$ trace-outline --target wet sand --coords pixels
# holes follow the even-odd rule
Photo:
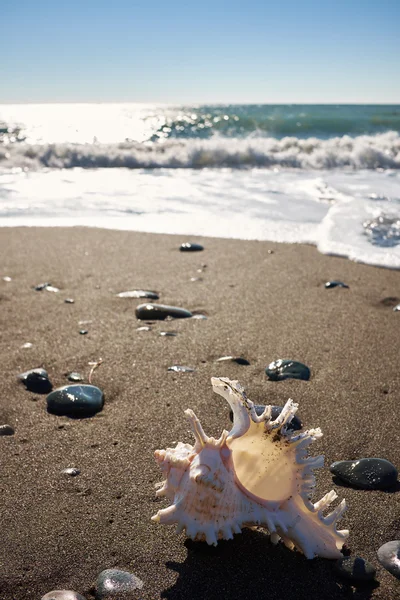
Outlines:
[[[272,600],[368,599],[393,600],[399,597],[400,583],[379,565],[375,552],[385,542],[400,538],[400,491],[362,491],[336,485],[327,467],[334,461],[374,456],[388,459],[400,468],[399,421],[400,384],[399,363],[400,316],[384,298],[400,296],[400,273],[321,255],[311,246],[196,238],[206,249],[198,253],[180,253],[178,247],[187,237],[86,229],[5,228],[0,230],[1,277],[11,276],[12,282],[0,281],[2,392],[0,396],[0,423],[13,425],[16,435],[0,438],[0,600],[35,600],[53,589],[73,589],[91,600],[95,578],[103,569],[115,567],[132,572],[145,582],[139,597],[145,600],[252,599],[265,596]],[[349,549],[376,565],[378,585],[355,589],[336,577],[333,560],[310,560],[281,546],[273,547],[264,532],[248,530],[216,548],[188,541],[171,528],[154,524],[149,518],[168,502],[155,499],[154,484],[162,478],[152,452],[180,441],[193,442],[183,410],[193,408],[210,436],[229,426],[229,411],[222,398],[211,392],[210,376],[224,376],[242,381],[252,401],[282,405],[289,396],[299,403],[299,414],[306,427],[321,427],[325,436],[311,447],[312,454],[326,454],[326,468],[318,470],[315,500],[333,488],[350,506],[340,525],[350,529]],[[74,420],[47,414],[45,396],[26,391],[17,380],[18,373],[36,367],[45,367],[55,388],[67,383],[66,372],[79,370],[87,379],[91,362],[103,358],[103,364],[93,373],[93,383],[105,391],[105,409],[93,418]],[[154,323],[151,331],[139,331],[134,309],[142,301],[115,297],[118,292],[135,289],[158,290],[161,302],[208,315],[208,320],[188,319]],[[270,361],[280,358],[296,359],[311,367],[311,381],[269,382],[263,371]],[[223,355],[244,356],[251,366],[214,362]],[[173,363],[195,367],[195,373],[166,372]],[[324,289],[328,279],[341,279],[351,288]],[[32,286],[49,281],[61,292],[34,291]],[[78,467],[82,473],[75,478],[60,474],[65,467]],[[161,337],[159,331],[177,331],[177,337]],[[75,304],[64,304],[64,298],[74,298]],[[78,334],[84,326],[89,334]],[[28,341],[33,348],[21,348]]]

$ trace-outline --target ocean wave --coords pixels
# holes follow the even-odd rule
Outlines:
[[[215,136],[209,139],[168,140],[164,142],[127,142],[111,144],[75,144],[71,143],[49,144],[28,144],[24,142],[0,145],[0,168],[8,168],[39,169],[43,168],[64,169],[78,167],[86,169],[111,168],[143,169],[150,168],[190,168],[194,169],[209,168],[217,168],[282,167],[300,169],[331,169],[340,168],[363,169],[400,169],[400,136],[398,132],[392,131],[375,135],[345,136],[328,139],[287,137],[281,139],[260,137],[240,138],[229,139]]]

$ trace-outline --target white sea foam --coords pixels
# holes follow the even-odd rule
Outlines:
[[[354,137],[345,136],[328,139],[287,137],[280,139],[261,137],[236,138],[232,139],[215,136],[210,139],[186,139],[144,143],[128,142],[105,144],[94,143],[80,144],[71,143],[39,144],[16,143],[3,145],[0,149],[0,167],[8,169],[18,167],[26,169],[51,168],[127,168],[131,169],[152,168],[216,168],[271,167],[275,166],[304,169],[331,169],[335,168],[370,169],[400,169],[400,135],[396,132],[387,132],[379,135],[365,135]]]
[[[80,225],[141,231],[247,239],[255,239],[294,243],[300,242],[316,244],[322,252],[347,256],[356,261],[400,269],[400,245],[385,248],[373,245],[364,227],[364,222],[383,214],[400,219],[400,171],[392,170],[381,172],[369,170],[356,171],[275,169],[156,169],[152,170],[104,169],[76,169],[26,171],[18,169],[0,173],[0,226],[36,225],[41,226],[58,226]]]

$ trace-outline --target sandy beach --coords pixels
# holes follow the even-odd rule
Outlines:
[[[16,435],[0,437],[0,600],[37,600],[53,589],[71,589],[92,600],[94,583],[101,570],[116,567],[136,574],[145,584],[137,598],[179,600],[243,600],[267,597],[271,600],[368,600],[396,600],[400,595],[400,583],[379,565],[375,553],[383,543],[400,538],[400,491],[368,491],[351,489],[333,482],[328,467],[333,461],[366,457],[383,457],[400,468],[398,404],[400,400],[399,347],[400,312],[393,312],[393,305],[400,302],[400,271],[376,268],[320,254],[313,246],[163,235],[81,228],[4,228],[0,230],[1,277],[11,277],[11,281],[0,280],[0,354],[3,384],[0,399],[0,423],[14,426]],[[154,449],[170,447],[179,441],[193,442],[183,410],[193,408],[208,434],[217,436],[230,425],[228,405],[211,390],[210,376],[223,376],[239,380],[255,403],[283,405],[289,396],[299,403],[299,414],[305,427],[321,427],[324,437],[312,446],[312,454],[325,454],[325,468],[318,470],[315,501],[333,488],[349,507],[340,525],[351,530],[347,545],[353,556],[361,556],[377,567],[376,585],[355,589],[336,575],[333,561],[322,559],[309,560],[281,545],[274,547],[265,532],[248,530],[215,548],[189,541],[171,527],[156,525],[149,518],[168,502],[155,499],[155,484],[163,478],[153,456]],[[105,408],[93,418],[73,420],[47,413],[45,396],[28,392],[16,378],[21,371],[44,366],[55,388],[67,384],[66,373],[77,370],[88,379],[90,361],[103,360],[92,381],[105,392]],[[136,289],[157,290],[160,303],[183,307],[209,317],[153,323],[150,331],[139,331],[134,308],[143,301],[115,297],[118,292]],[[270,382],[263,371],[272,359],[293,358],[311,367],[311,380]],[[204,244],[204,252],[180,253],[179,243],[190,240]],[[251,365],[215,362],[220,356],[243,356]],[[57,293],[34,291],[34,286],[47,281],[61,290]],[[192,366],[194,373],[170,373],[166,369],[173,364]],[[350,288],[324,289],[326,280],[343,280]],[[60,472],[67,467],[79,467],[81,475],[68,478]],[[178,332],[175,337],[160,336],[161,330]]]

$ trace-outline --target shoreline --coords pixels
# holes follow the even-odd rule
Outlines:
[[[153,524],[149,518],[168,503],[156,500],[154,484],[163,478],[153,456],[154,449],[172,446],[176,441],[193,442],[183,410],[192,407],[209,435],[219,436],[223,428],[229,428],[229,408],[211,391],[210,376],[224,376],[241,381],[253,402],[281,405],[290,397],[299,403],[299,414],[306,428],[320,426],[325,436],[311,448],[310,455],[325,454],[325,468],[318,470],[315,500],[333,488],[350,507],[339,525],[351,530],[347,544],[353,556],[361,556],[377,567],[378,588],[368,587],[359,597],[375,600],[396,600],[400,583],[379,565],[375,553],[382,544],[400,537],[399,492],[354,490],[334,483],[328,467],[333,461],[374,456],[385,458],[399,468],[398,405],[400,392],[398,327],[400,317],[384,299],[400,297],[400,276],[397,270],[378,268],[319,253],[315,246],[309,245],[108,230],[89,227],[53,228],[0,228],[1,277],[10,276],[11,282],[0,281],[1,328],[0,354],[4,376],[0,407],[0,421],[15,427],[15,436],[0,437],[0,524],[3,534],[0,546],[0,587],[2,600],[34,600],[54,589],[73,589],[92,600],[92,584],[101,570],[115,567],[132,572],[145,583],[140,595],[144,600],[201,598],[254,599],[264,586],[271,600],[312,600],[349,598],[349,585],[334,574],[334,561],[319,559],[310,561],[280,545],[273,548],[264,532],[248,530],[215,548],[188,541],[169,527]],[[105,392],[105,408],[93,418],[76,420],[47,414],[45,397],[26,391],[16,378],[19,373],[35,367],[45,367],[55,388],[68,383],[65,372],[80,371],[87,381],[91,361],[103,359],[92,380]],[[151,331],[139,331],[134,309],[143,300],[117,298],[116,293],[134,289],[157,290],[162,304],[179,306],[208,316],[207,320],[186,319],[153,323]],[[311,381],[269,382],[263,371],[270,361],[280,358],[299,360],[311,368]],[[182,241],[199,241],[206,249],[201,253],[182,253],[177,249]],[[244,356],[251,365],[214,362],[225,355]],[[169,373],[166,368],[174,363],[195,367],[194,373]],[[334,279],[344,280],[350,289],[324,289],[324,282]],[[56,293],[31,289],[45,280],[61,290]],[[80,467],[81,475],[66,479],[60,471],[67,467]],[[88,335],[79,335],[80,321],[86,321]],[[161,337],[160,331],[175,331],[177,337]],[[65,298],[74,298],[74,304],[65,304]],[[20,347],[30,341],[32,348]]]

